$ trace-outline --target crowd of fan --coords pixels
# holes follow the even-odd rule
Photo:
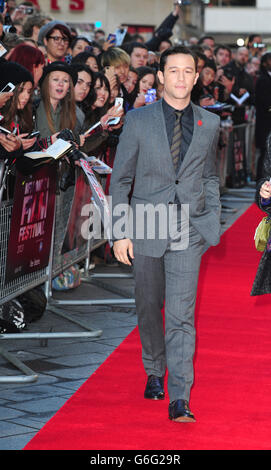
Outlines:
[[[161,52],[172,45],[173,29],[180,15],[180,7],[175,3],[173,10],[155,31],[152,37],[147,42],[141,34],[132,35],[127,32],[121,45],[116,46],[102,29],[96,29],[92,40],[87,36],[81,36],[67,24],[42,14],[31,2],[23,2],[16,6],[15,0],[8,0],[8,7],[0,17],[0,40],[8,52],[0,60],[0,91],[11,81],[15,86],[13,92],[0,92],[0,125],[12,133],[0,133],[0,160],[13,160],[21,172],[30,172],[29,163],[24,157],[25,152],[46,148],[68,129],[78,149],[87,155],[97,156],[112,167],[116,148],[126,113],[135,108],[148,105],[153,100],[163,98],[163,88],[157,77]],[[256,145],[260,152],[257,176],[261,175],[266,139],[271,127],[271,95],[270,91],[271,53],[266,51],[260,35],[252,35],[247,41],[246,46],[233,49],[226,45],[216,44],[213,37],[190,38],[186,43],[197,53],[199,78],[192,93],[193,102],[214,112],[219,112],[222,120],[231,116],[234,124],[245,122],[247,107],[256,106]],[[123,97],[123,109],[115,105],[115,97]],[[119,123],[113,126],[108,124],[109,118],[120,117]],[[99,129],[87,135],[87,130],[100,121]],[[238,99],[246,95],[246,100],[240,105],[234,97]],[[38,136],[29,136],[34,131],[39,131]],[[219,107],[220,103],[230,105],[226,107]]]

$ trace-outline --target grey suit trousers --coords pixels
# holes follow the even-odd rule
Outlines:
[[[134,253],[135,296],[139,330],[142,347],[142,360],[147,375],[164,376],[167,368],[168,372],[168,391],[170,402],[179,399],[185,399],[189,401],[190,392],[194,377],[193,359],[195,348],[195,338],[194,315],[199,270],[202,255],[204,251],[205,242],[196,230],[190,225],[189,232],[189,243],[188,248],[180,251],[172,251],[169,243],[167,249],[162,257],[158,258],[141,255]],[[165,330],[161,311],[165,301]]]

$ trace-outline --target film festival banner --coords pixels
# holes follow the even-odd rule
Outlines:
[[[110,227],[111,229],[110,218],[110,212],[109,205],[103,190],[94,173],[89,163],[85,159],[80,159],[81,168],[82,168],[87,178],[92,191],[92,199],[95,205],[99,211],[104,228],[105,236],[109,241],[111,238],[111,232]]]
[[[38,271],[46,267],[49,261],[55,208],[56,176],[56,170],[55,165],[45,165],[33,175],[25,177],[19,173],[17,173],[13,207],[11,221],[6,266],[5,282],[6,284],[21,276]]]
[[[71,209],[69,216],[68,223],[64,240],[62,247],[61,254],[69,253],[74,250],[78,250],[86,244],[86,240],[82,236],[81,229],[84,222],[85,218],[82,214],[82,208],[91,201],[92,193],[90,186],[85,180],[84,172],[80,171],[77,176],[76,181],[74,194],[73,201]]]

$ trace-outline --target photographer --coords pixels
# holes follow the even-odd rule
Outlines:
[[[228,47],[224,45],[220,45],[216,47],[214,51],[214,58],[216,65],[218,69],[227,65],[231,60],[232,56],[231,49]]]
[[[245,104],[255,104],[255,91],[252,77],[246,72],[246,66],[249,59],[249,55],[247,47],[238,47],[235,58],[227,65],[223,67],[224,74],[230,74],[235,78],[234,83],[232,89],[232,93],[239,98],[243,95],[248,91],[251,94]]]
[[[111,91],[117,84],[117,76],[120,83],[120,95],[124,101],[124,110],[129,109],[130,105],[130,97],[124,85],[128,77],[131,59],[130,61],[130,55],[120,48],[116,47],[111,47],[102,54],[101,63],[105,75],[109,82]]]
[[[213,60],[207,60],[203,67],[198,80],[192,91],[191,97],[194,103],[199,105],[203,107],[210,106],[214,105],[217,101],[224,102],[224,87],[215,81],[217,69],[215,64]]]
[[[154,89],[156,90],[157,86],[157,83],[156,74],[153,68],[147,66],[145,67],[140,67],[137,69],[138,73],[138,85],[137,83],[138,93],[137,97],[135,100],[133,107],[136,108],[146,105],[149,102],[146,100],[146,96],[149,90]]]
[[[248,49],[250,58],[255,57],[261,57],[262,53],[264,52],[265,44],[264,45],[262,39],[261,35],[257,34],[251,34],[247,39],[245,43]]]

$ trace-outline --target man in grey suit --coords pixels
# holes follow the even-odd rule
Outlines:
[[[194,312],[201,257],[207,245],[218,245],[220,236],[220,205],[219,182],[216,172],[216,152],[220,123],[219,117],[193,104],[190,99],[192,89],[198,78],[196,70],[197,59],[193,52],[182,46],[176,46],[165,51],[161,56],[158,78],[164,87],[163,99],[144,107],[131,111],[126,115],[124,127],[120,138],[111,179],[110,191],[112,201],[114,253],[118,260],[129,265],[133,264],[135,279],[135,296],[139,330],[142,346],[142,360],[148,377],[144,397],[158,400],[164,398],[164,378],[167,367],[168,373],[169,419],[179,422],[194,422],[195,418],[189,407],[190,392],[194,376],[193,361],[195,346]],[[128,203],[131,186],[133,191],[130,203],[130,213],[124,210],[126,217],[121,217],[121,222],[125,227],[124,233],[115,233],[114,228],[120,227],[120,216]],[[165,332],[161,311],[165,304]],[[129,218],[129,233],[125,228]],[[147,226],[151,218],[151,229]]]

